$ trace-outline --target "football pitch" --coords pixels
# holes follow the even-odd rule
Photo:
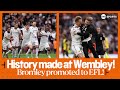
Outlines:
[[[39,57],[37,58],[48,58],[46,54],[39,54]],[[27,58],[26,55],[27,54],[20,54],[20,57],[18,58]],[[48,55],[52,56],[50,57],[52,58],[56,58],[56,54],[52,53]],[[8,58],[12,58],[12,54],[8,54]],[[29,58],[32,58],[30,53],[29,55],[28,53]],[[35,54],[33,54],[33,58],[35,58]]]
[[[109,56],[109,58],[118,58],[118,54],[108,54]],[[66,57],[63,57],[63,56],[62,52],[59,56],[59,58],[68,58],[68,57],[64,56]],[[69,59],[70,58],[73,58],[74,54],[69,54]]]

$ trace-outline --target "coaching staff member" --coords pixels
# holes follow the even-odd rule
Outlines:
[[[99,58],[97,52],[96,53],[94,46],[93,48],[92,36],[94,39],[94,37],[97,33],[95,28],[93,24],[92,25],[93,18],[91,17],[87,17],[85,20],[84,24],[82,26],[81,24],[80,31],[81,29],[81,34],[80,34],[82,37],[82,41],[83,51],[86,58],[90,58],[88,54],[88,49],[90,49],[93,54],[94,58]]]

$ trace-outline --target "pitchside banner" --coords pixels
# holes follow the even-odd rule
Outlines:
[[[120,29],[119,31],[120,23],[119,25],[120,17],[120,11],[18,11],[0,11],[0,22],[1,20],[0,29],[1,27],[0,33],[1,45],[0,50],[1,48],[0,56],[1,54],[0,65],[0,79],[120,79],[120,72],[119,67],[120,69],[119,54],[119,37]]]

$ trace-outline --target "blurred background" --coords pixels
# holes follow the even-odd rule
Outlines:
[[[49,44],[51,48],[51,52],[52,50],[55,54],[57,52],[53,50],[57,48],[54,46],[54,44],[56,41],[56,14],[39,13],[33,13],[35,14],[31,13],[4,13],[3,16],[2,32],[3,35],[4,33],[5,32],[7,27],[13,27],[14,25],[14,23],[18,23],[19,27],[19,28],[23,28],[26,23],[30,23],[28,24],[32,25],[32,22],[35,21],[37,22],[37,26],[40,32],[41,30],[42,29],[40,28],[45,27],[49,25],[50,30],[51,28],[52,37],[53,38],[49,37]],[[40,41],[40,37],[38,37],[39,43]]]
[[[117,58],[118,56],[118,20],[119,19],[115,18],[110,19],[112,18],[107,19],[109,18],[103,20],[102,18],[101,20],[101,14],[90,14],[92,13],[86,14],[78,14],[75,13],[71,14],[60,14],[59,19],[60,19],[59,24],[60,24],[59,27],[59,31],[60,35],[59,37],[60,39],[59,54],[60,52],[59,57],[62,58],[63,58],[63,52],[62,48],[63,42],[62,44],[63,40],[63,35],[66,35],[67,43],[69,47],[68,51],[70,58],[73,54],[73,52],[71,50],[71,39],[70,30],[71,28],[74,24],[74,20],[75,16],[80,15],[83,19],[83,20],[88,16],[92,16],[94,20],[93,22],[96,27],[101,27],[102,32],[103,32],[108,39],[109,43],[109,54],[110,58]],[[117,14],[108,14],[111,15],[116,15],[117,17]]]

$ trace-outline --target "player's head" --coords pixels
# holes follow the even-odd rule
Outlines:
[[[49,30],[49,26],[47,25],[45,25],[45,30],[49,31],[47,30]]]
[[[99,34],[101,32],[101,28],[99,27],[96,28],[96,29]]]
[[[28,24],[25,25],[26,30],[29,30],[30,25]]]
[[[11,36],[10,39],[12,42],[14,40],[13,36]]]
[[[44,30],[49,31],[51,30],[51,25],[50,24],[46,24],[45,28],[47,28]]]
[[[15,30],[16,29],[18,28],[18,24],[16,22],[14,25]]]
[[[36,27],[36,22],[34,20],[32,23],[32,26]]]
[[[10,33],[10,27],[8,27],[7,30],[8,33]]]
[[[40,29],[43,31],[45,31],[45,26],[43,24],[43,27],[42,25]]]
[[[82,22],[82,17],[80,16],[76,16],[75,18],[75,22],[77,26],[80,26]]]
[[[85,22],[86,25],[88,25],[92,24],[93,18],[91,17],[86,17]]]
[[[66,34],[63,34],[63,39],[66,39]]]

